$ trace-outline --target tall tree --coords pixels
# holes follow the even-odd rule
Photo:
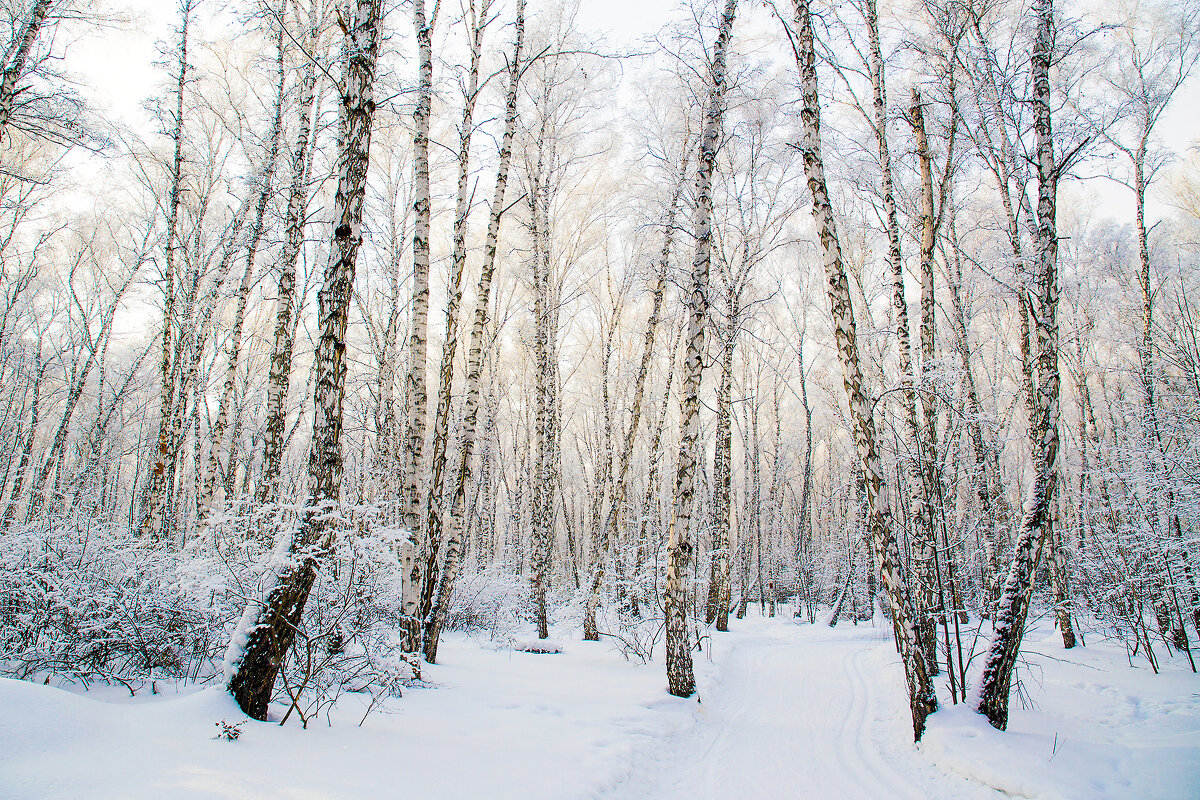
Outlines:
[[[833,325],[865,491],[868,528],[883,588],[888,594],[895,637],[905,671],[915,739],[921,738],[927,716],[937,710],[937,701],[926,666],[927,660],[915,624],[891,519],[870,402],[863,389],[863,380],[849,287],[842,261],[842,254],[824,172],[820,133],[820,113],[814,36],[808,0],[794,0],[795,31],[786,27],[800,74],[802,97],[801,119],[803,127],[800,147],[812,200],[812,209],[822,250]]]
[[[156,449],[151,460],[142,502],[141,535],[157,541],[166,535],[165,517],[176,459],[182,421],[177,421],[171,411],[177,402],[176,391],[177,364],[174,355],[173,340],[178,323],[176,312],[176,271],[179,254],[178,230],[180,209],[183,201],[184,129],[184,98],[188,80],[188,38],[194,0],[181,0],[177,79],[174,86],[175,102],[172,135],[174,145],[166,212],[166,228],[163,246],[163,323],[161,356],[159,364],[160,390],[160,411]]]
[[[686,354],[680,382],[680,440],[674,488],[674,512],[668,534],[667,551],[668,559],[664,597],[666,640],[666,668],[670,694],[688,698],[696,691],[687,621],[688,605],[686,573],[694,551],[691,527],[695,501],[696,464],[699,457],[699,390],[702,377],[710,266],[712,255],[712,186],[725,106],[727,83],[727,59],[738,0],[726,0],[719,22],[708,68],[708,94],[703,125],[700,136],[696,182],[694,227],[696,244],[686,302],[687,312]]]
[[[1031,58],[1036,144],[1036,164],[1038,184],[1035,303],[1033,307],[1037,346],[1037,406],[1034,410],[1032,441],[1041,444],[1033,451],[1033,475],[1027,490],[1021,527],[1014,543],[1012,560],[997,607],[995,629],[979,683],[977,708],[996,729],[1006,729],[1012,675],[1023,635],[1033,587],[1033,577],[1051,519],[1055,463],[1058,451],[1059,394],[1057,305],[1058,301],[1057,265],[1058,243],[1056,220],[1057,185],[1062,165],[1056,162],[1052,125],[1050,71],[1053,55],[1055,28],[1053,0],[1036,0],[1033,8],[1036,26]]]
[[[276,309],[265,404],[265,431],[262,439],[261,473],[255,499],[260,503],[274,502],[279,496],[279,482],[285,441],[286,403],[290,382],[294,342],[296,307],[296,268],[304,241],[309,183],[315,139],[313,128],[316,104],[317,62],[315,57],[306,57],[299,76],[297,109],[298,121],[295,143],[291,152],[291,170],[285,221],[284,242],[276,269]],[[309,27],[306,43],[308,52],[315,54],[319,40],[320,24],[319,2],[313,2],[309,9]]]
[[[552,137],[549,103],[554,84],[547,80],[540,95],[540,122],[535,142],[536,162],[529,168],[527,193],[529,213],[531,281],[533,289],[533,352],[534,360],[533,477],[530,527],[534,613],[539,638],[548,638],[547,593],[555,534],[556,504],[555,462],[557,457],[555,432],[557,421],[554,397],[557,379],[557,369],[553,357],[553,291],[550,220],[551,184],[557,144]]]
[[[439,577],[438,560],[443,532],[444,475],[451,410],[455,356],[457,351],[463,274],[467,256],[467,238],[472,197],[469,192],[471,142],[475,127],[474,112],[480,89],[479,72],[484,32],[492,19],[490,0],[484,0],[477,6],[476,0],[468,0],[464,10],[464,23],[468,37],[469,58],[459,131],[458,170],[452,240],[450,279],[445,317],[445,334],[439,368],[437,402],[435,409],[430,462],[430,487],[425,524],[426,551],[420,612],[428,640],[428,622]]]
[[[244,712],[255,719],[264,720],[281,663],[292,644],[316,574],[318,560],[330,550],[336,528],[333,512],[339,507],[343,469],[342,436],[346,362],[346,329],[357,254],[362,242],[362,220],[372,123],[375,110],[374,85],[381,33],[381,0],[357,0],[348,10],[343,43],[344,68],[339,88],[341,136],[330,255],[319,297],[319,337],[316,349],[316,380],[312,439],[308,472],[308,498],[301,523],[295,531],[287,531],[268,570],[261,594],[250,598],[228,648],[225,661],[225,685]]]
[[[425,634],[424,651],[427,660],[435,663],[440,635],[462,562],[467,508],[467,494],[474,470],[473,457],[476,444],[477,421],[481,397],[481,386],[489,316],[489,306],[499,244],[517,117],[518,86],[523,71],[522,54],[525,26],[525,0],[517,0],[513,53],[506,63],[508,83],[505,100],[504,128],[500,142],[496,181],[490,208],[484,248],[484,258],[476,293],[469,348],[467,352],[466,388],[461,426],[458,466],[450,493],[450,513],[446,539],[446,552],[435,601],[431,608]]]
[[[1137,350],[1144,422],[1156,447],[1158,461],[1166,457],[1167,446],[1160,422],[1156,387],[1154,325],[1154,301],[1158,288],[1154,286],[1150,242],[1150,229],[1146,220],[1146,195],[1149,187],[1167,162],[1155,141],[1156,131],[1169,104],[1200,61],[1200,8],[1186,3],[1176,7],[1137,4],[1129,10],[1129,17],[1116,31],[1118,60],[1103,83],[1113,91],[1118,119],[1113,123],[1102,121],[1096,131],[1129,163],[1130,179],[1120,180],[1133,194],[1138,267],[1137,281],[1141,296],[1141,327]],[[1186,593],[1193,609],[1193,621],[1200,636],[1200,598],[1173,491],[1167,488],[1165,503],[1173,547],[1171,555],[1181,563]],[[1178,646],[1187,649],[1187,636],[1181,624],[1174,634]]]
[[[407,534],[402,546],[404,577],[403,626],[406,652],[416,652],[421,645],[421,621],[420,614],[423,561],[421,549],[422,501],[421,485],[427,416],[427,396],[426,381],[430,264],[430,241],[431,202],[429,146],[433,79],[432,36],[435,20],[427,16],[425,0],[413,0],[413,21],[418,50],[418,84],[416,105],[413,116],[414,133],[413,168],[414,189],[413,266],[412,303],[405,396],[406,415],[403,438],[402,522]]]
[[[281,10],[271,13],[275,18],[276,90],[270,127],[266,137],[266,151],[262,168],[257,178],[257,191],[253,217],[246,246],[245,264],[235,300],[234,318],[227,347],[226,367],[216,417],[212,423],[210,450],[201,481],[200,495],[197,499],[198,514],[202,523],[207,519],[212,504],[216,480],[221,470],[243,342],[243,332],[251,288],[253,283],[258,248],[264,232],[267,208],[272,196],[280,142],[283,126],[283,109],[285,89],[285,57],[283,21],[287,3],[283,1]]]
[[[671,260],[677,215],[689,166],[689,144],[685,139],[682,165],[663,222],[663,243],[655,273],[655,280],[652,291],[652,307],[643,338],[643,349],[635,379],[629,419],[620,451],[611,499],[596,546],[591,567],[584,621],[584,639],[592,642],[599,639],[596,617],[610,547],[617,536],[628,490],[630,470],[643,406],[645,385],[653,356],[665,295],[667,275]]]

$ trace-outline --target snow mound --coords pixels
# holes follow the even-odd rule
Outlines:
[[[563,651],[563,646],[559,641],[551,639],[541,639],[534,638],[530,639],[517,639],[513,641],[512,649],[523,652],[538,654],[561,654]]]

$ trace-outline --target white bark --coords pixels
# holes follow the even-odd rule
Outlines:
[[[666,641],[666,666],[670,694],[689,698],[695,691],[690,639],[687,627],[687,599],[686,574],[694,549],[691,527],[694,501],[696,464],[699,457],[699,392],[702,375],[712,241],[712,183],[725,105],[727,57],[738,0],[726,0],[720,19],[708,74],[709,83],[704,125],[701,132],[696,183],[696,210],[694,219],[696,246],[687,298],[686,352],[680,392],[680,441],[674,489],[674,513],[669,531],[667,547],[668,560],[665,589]]]
[[[917,633],[891,520],[878,450],[871,404],[864,392],[851,298],[825,177],[821,150],[819,106],[814,38],[808,0],[793,0],[797,26],[792,42],[800,74],[803,104],[801,114],[803,127],[801,149],[812,200],[813,215],[822,249],[831,314],[866,495],[868,526],[882,584],[888,595],[896,641],[905,671],[915,738],[920,740],[926,717],[937,709],[937,700],[926,669],[927,660]]]

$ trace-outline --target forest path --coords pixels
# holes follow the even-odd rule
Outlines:
[[[841,623],[835,628],[797,623],[785,616],[771,619],[749,618],[731,623],[730,642],[720,676],[713,685],[701,685],[702,708],[696,725],[636,758],[633,772],[604,797],[637,799],[774,798],[900,799],[951,798],[958,800],[1004,797],[994,790],[937,769],[912,743],[901,669],[887,628]]]

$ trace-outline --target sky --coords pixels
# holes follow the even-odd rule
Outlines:
[[[67,68],[84,79],[86,94],[127,124],[136,125],[145,120],[144,103],[167,81],[167,73],[154,63],[162,58],[159,48],[171,39],[179,17],[177,3],[167,0],[118,0],[107,6],[126,19],[120,26],[82,32],[67,50]],[[581,0],[579,23],[584,30],[603,35],[614,46],[636,44],[645,36],[653,33],[671,18],[678,5],[677,0]],[[403,8],[396,8],[387,18],[392,27],[403,24],[408,34],[408,20]]]
[[[173,27],[178,23],[178,6],[173,0],[114,0],[106,6],[126,19],[120,25],[86,29],[66,46],[66,69],[82,78],[84,95],[103,109],[104,114],[148,135],[154,133],[145,106],[148,99],[160,94],[169,79],[159,48],[173,39]],[[579,26],[592,34],[602,34],[610,48],[632,48],[680,13],[681,0],[580,0]],[[1160,135],[1168,147],[1180,153],[1200,143],[1200,116],[1194,113],[1200,102],[1200,69],[1183,88],[1160,126]],[[1103,216],[1128,217],[1132,212],[1132,203],[1126,191],[1108,181],[1095,181],[1082,188],[1083,194],[1097,197]],[[403,3],[393,0],[388,22],[393,29],[408,34],[410,26]],[[1151,211],[1167,211],[1152,198]],[[202,0],[215,5],[224,0]]]

